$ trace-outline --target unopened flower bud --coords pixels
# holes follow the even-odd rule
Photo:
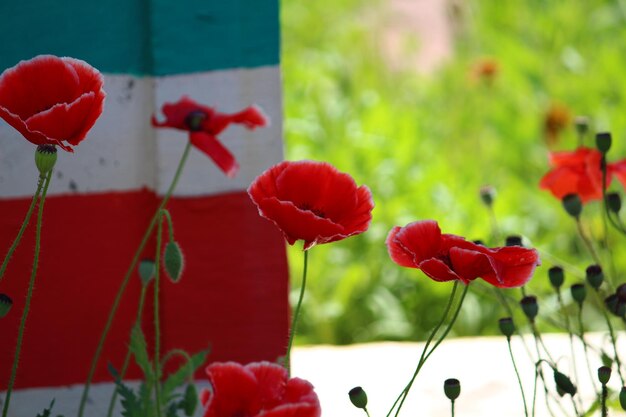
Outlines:
[[[525,296],[520,302],[523,311],[526,316],[530,321],[534,321],[534,320],[538,313],[539,307],[535,296]]]
[[[496,192],[494,187],[490,186],[487,185],[480,188],[480,191],[479,191],[482,202],[488,207],[492,206],[496,196]]]
[[[166,244],[164,255],[164,264],[165,270],[168,275],[173,282],[178,282],[182,274],[184,263],[183,255],[179,245],[176,241],[171,241]]]
[[[49,144],[38,145],[35,154],[35,164],[39,171],[41,176],[47,175],[53,168],[57,160],[57,151],[56,146]]]
[[[509,235],[511,236],[507,236],[505,242],[505,246],[523,246],[522,239],[522,237],[518,235]]]
[[[606,385],[610,379],[612,371],[610,367],[606,366],[602,366],[598,368],[598,379],[601,383],[602,385]]]
[[[621,209],[622,203],[620,194],[616,192],[612,192],[606,195],[606,203],[608,208],[614,213],[619,213]]]
[[[579,217],[582,211],[582,202],[580,198],[577,194],[566,194],[562,199],[562,203],[564,208],[569,215],[575,218]]]
[[[577,116],[574,121],[577,133],[582,136],[583,136],[588,132],[589,128],[589,119],[585,116]]]
[[[183,408],[185,415],[189,417],[193,416],[197,407],[198,403],[198,396],[196,388],[194,384],[188,384],[185,391],[184,395],[183,400],[184,407]]]
[[[0,318],[5,317],[9,312],[13,304],[13,302],[11,298],[7,295],[2,293],[0,293]]]
[[[548,276],[552,286],[556,289],[559,289],[562,285],[564,281],[564,273],[563,269],[559,266],[553,266],[555,267],[551,267],[548,271]]]
[[[612,141],[611,133],[607,132],[600,132],[596,134],[596,146],[598,150],[604,154],[608,152],[611,147]]]
[[[554,379],[557,386],[564,392],[571,395],[575,395],[577,391],[576,387],[566,375],[562,373],[555,369],[554,370]]]
[[[153,260],[147,259],[143,259],[140,263],[138,267],[138,272],[143,285],[147,285],[154,276],[156,268]]]
[[[359,385],[349,391],[349,396],[350,400],[355,407],[363,409],[367,407],[368,400],[366,392]]]
[[[583,303],[586,297],[586,288],[584,284],[573,284],[570,289],[572,298],[573,299],[580,305]]]
[[[621,389],[619,396],[619,401],[622,408],[622,409],[626,411],[626,387],[623,386]]]
[[[452,378],[444,380],[444,392],[447,398],[452,401],[456,400],[459,396],[461,391],[460,380]]]
[[[508,338],[510,338],[513,333],[514,333],[515,329],[514,323],[511,317],[507,317],[505,318],[501,318],[499,321],[499,326],[501,333],[507,337]]]
[[[597,290],[601,285],[604,280],[604,275],[602,269],[599,265],[590,265],[586,270],[586,277],[587,281],[591,287]]]

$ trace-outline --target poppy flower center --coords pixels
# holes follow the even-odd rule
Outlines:
[[[190,130],[196,132],[202,130],[202,125],[204,121],[208,118],[208,115],[201,111],[198,110],[190,112],[185,119],[185,123]]]
[[[312,212],[311,213],[320,218],[325,219],[326,217],[325,213],[322,211],[313,207],[313,206],[307,203],[304,203],[297,206],[300,210]]]

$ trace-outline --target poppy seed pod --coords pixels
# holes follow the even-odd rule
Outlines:
[[[539,307],[537,302],[537,298],[534,296],[525,296],[520,302],[520,304],[524,313],[530,321],[534,321],[534,320],[538,313]]]
[[[588,117],[584,116],[576,116],[574,122],[577,133],[582,136],[586,134],[588,132],[589,128],[589,121]]]
[[[606,203],[608,208],[614,213],[619,213],[621,209],[622,203],[620,194],[615,192],[613,192],[606,195]]]
[[[610,379],[612,371],[610,367],[606,366],[602,366],[598,368],[598,379],[601,383],[602,385],[606,385]]]
[[[183,408],[185,415],[189,417],[193,416],[197,407],[198,403],[198,394],[196,388],[194,384],[188,384],[185,391],[183,398]]]
[[[615,293],[620,300],[622,301],[626,301],[626,284],[622,284],[618,286]]]
[[[143,285],[147,285],[154,276],[155,274],[155,264],[153,260],[147,259],[143,259],[140,263],[138,267],[138,272]]]
[[[564,208],[569,215],[575,218],[579,217],[582,211],[582,202],[580,198],[577,194],[566,194],[562,199],[562,203]]]
[[[49,144],[37,145],[35,156],[35,164],[39,171],[41,176],[44,176],[50,172],[54,167],[56,163],[57,159],[57,151],[56,146]]]
[[[182,252],[178,243],[174,241],[169,241],[166,246],[164,253],[164,264],[165,270],[169,277],[173,282],[178,282],[182,274],[184,264],[184,260]]]
[[[523,246],[522,239],[522,237],[518,235],[511,235],[506,237],[505,242],[505,246]]]
[[[620,300],[616,294],[613,294],[606,298],[605,299],[605,304],[607,308],[610,312],[618,317],[623,317],[626,313],[626,302]]]
[[[9,312],[13,304],[12,300],[8,295],[1,293],[0,294],[0,318],[5,317]]]
[[[592,265],[586,268],[586,277],[587,281],[591,287],[597,290],[601,285],[604,280],[604,275],[602,269],[599,265]]]
[[[553,266],[555,267],[551,267],[548,271],[548,276],[552,286],[556,289],[559,289],[562,285],[564,281],[564,273],[563,269],[559,266]]]
[[[573,284],[570,289],[572,298],[580,305],[583,303],[586,297],[586,288],[584,284]]]
[[[461,391],[460,380],[452,378],[444,380],[444,392],[447,398],[452,401],[456,400],[459,396]]]
[[[575,395],[577,391],[576,387],[566,375],[562,373],[555,369],[554,370],[554,379],[557,386],[559,388],[564,392],[571,395]]]
[[[367,407],[368,400],[366,392],[359,385],[349,391],[349,396],[350,400],[355,407],[363,409]]]
[[[482,201],[487,207],[491,207],[492,206],[496,196],[496,192],[494,187],[490,186],[483,186],[482,188],[481,186],[479,193]]]
[[[605,155],[608,152],[611,147],[612,141],[611,133],[607,132],[600,132],[596,134],[596,148]]]
[[[622,408],[622,409],[626,411],[626,387],[622,387],[620,391],[619,397],[619,401]]]
[[[507,337],[507,339],[510,339],[511,335],[514,333],[515,329],[514,323],[511,317],[507,317],[505,318],[501,318],[499,321],[499,326],[501,333]]]

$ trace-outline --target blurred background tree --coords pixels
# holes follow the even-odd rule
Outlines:
[[[387,36],[391,24],[388,2],[365,0],[322,0],[311,2],[283,0],[281,4],[286,147],[288,159],[326,160],[372,189],[376,205],[373,223],[368,233],[334,244],[311,249],[309,277],[297,342],[342,344],[379,340],[422,340],[442,312],[451,286],[433,282],[419,271],[399,268],[390,261],[383,241],[391,227],[422,219],[436,219],[444,231],[502,246],[506,234],[523,235],[525,243],[541,250],[543,262],[528,287],[530,293],[548,291],[547,268],[558,263],[566,269],[566,287],[583,279],[585,267],[593,261],[576,235],[574,224],[551,194],[538,188],[538,182],[548,169],[548,150],[574,150],[579,140],[573,123],[577,115],[589,116],[592,131],[584,143],[593,147],[593,131],[611,130],[615,144],[609,155],[611,159],[626,158],[626,0],[592,0],[581,2],[542,0],[499,2],[472,0],[444,3],[452,39],[451,57],[436,67],[423,71],[412,58],[426,42],[409,33],[394,42],[401,53],[390,57]],[[453,333],[459,335],[497,334],[497,318],[506,315],[488,288],[482,287],[470,292]],[[598,201],[585,206],[585,224],[597,239],[604,236]],[[479,197],[479,189],[488,183],[498,192],[493,206],[499,230],[493,230],[492,218]],[[294,297],[300,285],[302,258],[300,246],[289,249]],[[626,268],[623,239],[610,232],[609,243],[613,248],[618,270]],[[540,314],[555,308],[553,297],[546,299]],[[508,295],[517,301],[520,290],[507,290]],[[415,2],[414,7],[424,7],[425,2]],[[611,188],[622,190],[616,181]],[[545,323],[546,330],[558,330]]]

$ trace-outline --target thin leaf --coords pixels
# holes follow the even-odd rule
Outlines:
[[[151,383],[155,381],[153,367],[147,351],[147,344],[143,333],[139,325],[136,323],[131,332],[130,349],[134,356],[137,363],[144,373],[145,378],[148,383]]]
[[[191,357],[191,360],[182,365],[177,371],[169,375],[163,386],[162,394],[167,403],[171,401],[173,392],[176,388],[182,385],[190,375],[191,375],[201,366],[205,363],[207,355],[209,354],[209,350],[204,350],[197,353]]]

